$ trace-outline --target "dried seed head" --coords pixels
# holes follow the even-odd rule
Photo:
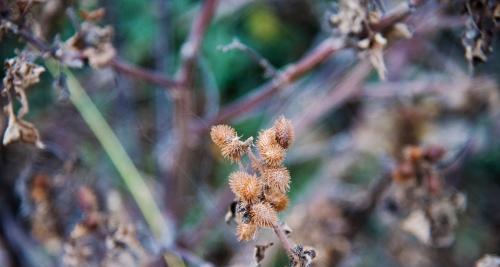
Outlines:
[[[282,167],[278,167],[280,168],[271,168],[265,169],[263,173],[264,181],[270,188],[274,189],[274,191],[278,191],[282,193],[286,193],[289,190],[290,186],[290,176],[289,172],[286,168]]]
[[[239,161],[243,155],[247,152],[248,147],[252,144],[252,138],[251,138],[244,142],[240,141],[235,130],[231,127],[226,125],[218,125],[211,128],[211,137],[213,141],[221,150],[222,155],[226,158],[234,162]]]
[[[262,183],[255,175],[251,175],[242,171],[238,171],[231,174],[229,178],[229,185],[233,193],[239,198],[249,203],[255,203],[258,199],[261,194],[262,190]]]
[[[277,144],[272,145],[265,148],[260,151],[260,154],[266,166],[271,167],[277,167],[281,166],[284,160],[286,151],[282,147]]]
[[[229,144],[234,139],[238,139],[238,137],[236,131],[231,127],[227,125],[216,125],[211,128],[211,130],[210,134],[213,141],[218,147],[222,149],[225,145]]]
[[[255,237],[257,230],[257,226],[253,224],[247,223],[239,223],[237,226],[236,231],[238,240],[241,241],[246,241],[253,240]]]
[[[269,203],[258,203],[251,206],[250,214],[252,223],[260,227],[271,227],[278,222],[278,219],[276,211],[273,208]]]
[[[225,145],[221,147],[221,152],[223,156],[224,157],[234,162],[240,161],[242,156],[247,152],[248,148],[251,143],[243,142],[236,138],[235,138]]]
[[[271,128],[260,132],[257,141],[257,146],[260,152],[262,153],[262,151],[271,146],[274,145],[278,144],[276,140],[276,136],[275,132],[273,128]]]
[[[270,203],[273,208],[278,212],[280,212],[286,209],[288,205],[289,201],[288,197],[283,193],[279,191],[274,190],[270,190],[266,191],[265,196],[266,201]]]
[[[287,119],[283,116],[280,116],[275,122],[273,126],[275,133],[275,138],[277,142],[282,148],[286,149],[293,143],[294,139],[294,132],[293,127],[291,121]]]

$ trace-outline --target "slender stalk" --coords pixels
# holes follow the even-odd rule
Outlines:
[[[175,162],[168,171],[166,175],[170,177],[175,183],[175,193],[172,195],[173,199],[172,203],[177,209],[178,215],[182,215],[184,211],[181,207],[181,203],[177,203],[185,193],[190,169],[189,163],[193,155],[193,150],[190,146],[192,133],[190,127],[194,113],[193,103],[194,99],[192,90],[195,84],[196,77],[195,72],[196,63],[201,47],[204,35],[215,13],[219,0],[205,0],[199,14],[195,19],[192,25],[191,30],[187,39],[183,45],[181,51],[182,62],[176,78],[179,89],[173,96],[174,102],[174,131],[175,137],[178,141],[174,150],[175,156]]]
[[[132,195],[136,202],[146,221],[154,235],[161,240],[166,236],[166,229],[167,224],[160,209],[157,205],[149,188],[119,140],[96,106],[87,94],[71,71],[65,67],[62,67],[62,71],[67,78],[67,83],[71,101],[75,106],[86,123],[92,131],[122,178],[124,183]],[[46,65],[53,76],[59,75],[56,62],[52,60],[47,60]]]
[[[295,254],[293,250],[293,246],[294,246],[291,240],[289,240],[285,232],[279,223],[277,223],[273,225],[273,229],[277,237],[280,241],[287,254],[291,260],[292,260],[296,259],[297,255]]]
[[[115,58],[110,62],[110,66],[114,68],[113,69],[117,71],[135,78],[155,84],[165,89],[174,90],[178,89],[177,82],[171,79],[164,77],[164,75],[155,72],[151,70],[149,70],[133,65],[122,60],[123,59]]]
[[[252,164],[253,165],[257,168],[261,175],[262,173],[263,175],[263,169],[264,169],[261,162],[255,155],[250,147],[248,149],[248,153],[247,153],[250,160]]]
[[[254,109],[267,100],[282,89],[309,72],[322,63],[337,52],[348,47],[345,43],[339,40],[328,38],[322,42],[311,52],[276,76],[273,80],[260,87],[255,93],[244,97],[222,108],[218,114],[204,122],[198,124],[194,127],[196,131],[203,131],[209,128],[211,125],[231,120]],[[374,30],[379,31],[384,31],[395,24],[404,20],[413,12],[414,7],[420,6],[426,2],[425,0],[411,0],[410,3],[403,3],[395,9],[390,12],[377,23],[369,26]]]
[[[197,130],[205,130],[204,128],[214,124],[230,120],[254,109],[281,89],[305,74],[324,61],[336,52],[344,47],[344,43],[330,38],[324,41],[319,45],[309,54],[304,57],[296,63],[290,66],[265,85],[254,94],[243,98],[232,103],[227,106],[222,108],[218,114],[203,125],[197,125],[199,126]]]
[[[191,80],[193,73],[196,59],[200,51],[201,45],[206,31],[214,15],[219,1],[217,0],[205,0],[200,13],[192,25],[190,33],[188,38],[182,47],[181,55],[183,60],[179,73],[178,80],[182,86],[186,86]]]

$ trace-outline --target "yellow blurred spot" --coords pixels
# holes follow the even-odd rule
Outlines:
[[[172,253],[168,253],[168,252],[164,254],[164,259],[168,266],[177,267],[186,267],[186,266],[181,258],[176,255]]]
[[[281,25],[279,20],[273,12],[269,8],[265,7],[259,7],[252,10],[247,21],[247,26],[250,33],[254,38],[260,41],[265,42],[269,42],[279,38]]]

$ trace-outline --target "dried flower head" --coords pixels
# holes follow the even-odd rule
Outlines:
[[[289,199],[286,194],[282,193],[282,192],[270,189],[265,192],[265,200],[270,203],[273,208],[278,212],[280,212],[286,209],[288,205],[289,201]]]
[[[220,148],[221,148],[231,142],[233,139],[238,138],[237,134],[235,130],[235,129],[230,126],[226,125],[217,125],[212,127],[210,133],[212,141]]]
[[[284,160],[285,156],[285,150],[280,146],[276,144],[269,146],[259,152],[266,166],[271,167],[277,167],[281,166]]]
[[[275,122],[273,126],[275,134],[275,138],[277,142],[282,148],[286,149],[293,143],[294,139],[294,133],[293,126],[290,120],[286,119],[284,116],[280,116]]]
[[[246,153],[248,146],[243,143],[239,140],[237,139],[233,139],[232,141],[225,146],[221,148],[222,155],[226,158],[234,162],[236,162],[240,160],[242,156]]]
[[[268,129],[267,129],[260,132],[257,141],[257,147],[259,150],[261,152],[267,148],[267,147],[278,144],[276,140],[276,137],[275,130],[272,128]]]
[[[243,155],[247,152],[247,150],[252,143],[253,139],[251,137],[244,142],[241,141],[237,135],[236,131],[232,127],[225,125],[218,125],[211,128],[211,137],[213,141],[221,150],[222,155],[226,158],[234,162],[239,161]]]
[[[231,174],[229,178],[229,185],[233,193],[239,198],[249,203],[255,203],[258,199],[262,192],[262,184],[260,180],[254,175],[249,174],[245,172],[239,171]]]
[[[251,218],[251,222],[260,227],[269,227],[269,228],[276,224],[278,221],[278,217],[276,212],[273,208],[269,203],[259,203],[252,205],[250,211]]]
[[[290,176],[289,172],[286,168],[282,167],[278,167],[280,168],[269,168],[265,169],[263,173],[263,177],[265,182],[269,187],[282,193],[286,193],[289,190],[290,186]]]
[[[252,240],[254,239],[257,232],[257,226],[253,224],[249,223],[239,223],[237,226],[236,230],[237,232],[236,233],[239,241],[247,241]]]

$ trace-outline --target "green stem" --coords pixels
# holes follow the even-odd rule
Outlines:
[[[125,185],[132,195],[144,217],[146,222],[155,236],[161,240],[169,236],[165,236],[167,228],[167,223],[154,199],[152,194],[143,178],[127,153],[119,140],[96,106],[71,71],[67,68],[61,66],[60,69],[67,79],[67,85],[70,95],[70,99],[88,126],[93,132],[122,178]],[[52,60],[47,60],[46,65],[53,76],[60,75],[58,63]]]

